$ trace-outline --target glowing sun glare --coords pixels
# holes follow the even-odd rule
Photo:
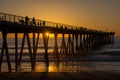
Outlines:
[[[46,36],[49,36],[49,32],[46,32]]]

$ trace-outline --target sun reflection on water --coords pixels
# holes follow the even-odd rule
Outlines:
[[[58,72],[58,68],[55,66],[51,66],[53,65],[49,66],[48,70],[50,70],[47,72]]]
[[[35,67],[35,72],[58,72],[58,69],[56,65],[52,64],[50,64],[47,68],[45,64],[44,65],[40,65],[40,64]]]
[[[46,70],[45,66],[37,65],[35,68],[35,72],[45,72]]]
[[[49,65],[46,65],[46,63],[42,62],[37,63],[36,67],[35,67],[35,72],[81,72],[81,71],[89,71],[89,70],[92,70],[90,68],[91,65],[89,64],[89,62],[81,63],[81,62],[68,62],[66,63],[65,61],[64,63],[60,63],[59,65],[56,64],[57,63],[51,62],[49,63]],[[89,65],[88,65],[89,64]],[[88,67],[89,66],[89,67]]]

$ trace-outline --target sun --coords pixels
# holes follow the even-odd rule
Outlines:
[[[49,32],[46,32],[45,35],[48,36],[49,36]]]

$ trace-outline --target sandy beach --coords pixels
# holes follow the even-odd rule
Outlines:
[[[5,73],[7,72],[0,73],[0,80],[120,80],[120,75],[119,77],[120,73],[118,72],[110,72],[98,71],[94,71],[92,72],[85,72],[73,73],[63,72],[57,73],[59,72],[55,73],[57,72],[53,73],[55,72],[50,73],[52,72],[49,73],[45,72],[39,73],[41,72],[22,72],[18,73],[20,72],[16,73],[17,72],[9,73]]]

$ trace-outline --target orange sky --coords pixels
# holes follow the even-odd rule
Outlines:
[[[52,21],[62,23],[69,24],[86,27],[89,28],[101,30],[108,31],[115,31],[117,36],[119,35],[120,37],[120,0],[1,0],[0,3],[0,12],[2,12],[24,16],[28,15],[29,17],[33,17],[44,20]]]

